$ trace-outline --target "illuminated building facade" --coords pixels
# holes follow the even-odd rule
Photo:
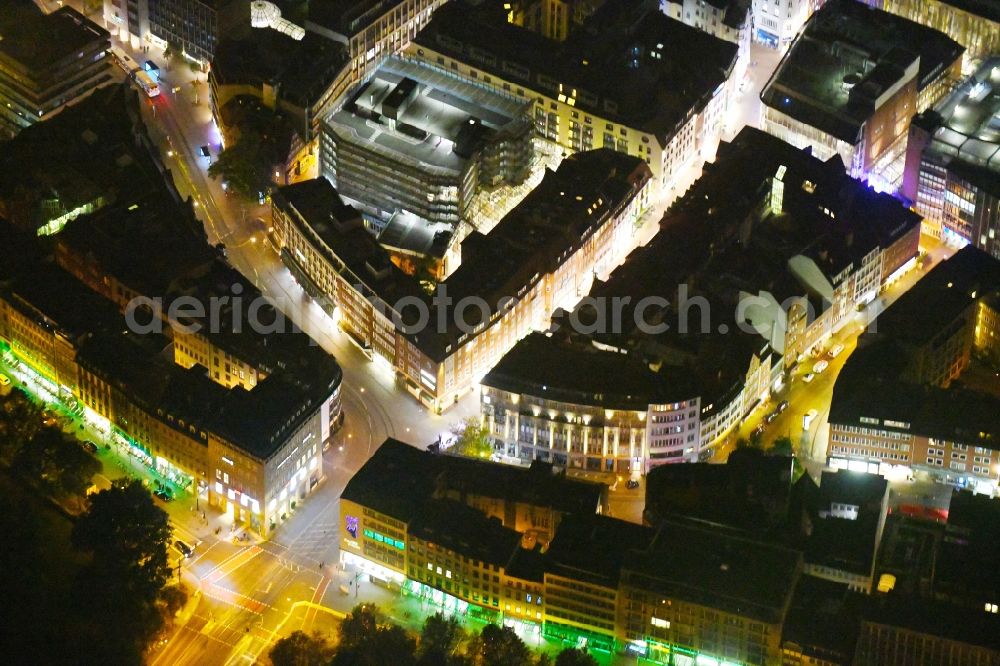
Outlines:
[[[572,327],[574,340],[536,334],[521,341],[483,378],[480,408],[492,435],[506,455],[523,460],[539,459],[574,468],[609,472],[642,473],[661,463],[696,462],[767,398],[785,371],[850,320],[859,307],[871,302],[892,279],[912,266],[918,250],[920,218],[889,195],[876,193],[846,175],[838,160],[822,161],[756,129],[746,128],[730,143],[721,143],[715,163],[667,215],[658,234],[594,287],[569,319],[558,319],[560,331]],[[756,198],[732,199],[733,190],[758,193]],[[735,324],[736,309],[744,320]]]
[[[46,15],[31,2],[13,2],[0,13],[0,139],[9,139],[25,128],[47,118],[90,93],[96,88],[112,81],[108,32],[93,23],[74,9],[65,7]]]
[[[886,11],[935,29],[946,34],[966,48],[965,58],[967,62],[989,56],[1000,50],[1000,13],[995,4],[985,0],[879,0],[878,5]]]
[[[920,471],[942,481],[988,493],[995,493],[1000,475],[1000,455],[997,442],[1000,437],[1000,399],[985,391],[953,385],[980,358],[990,362],[991,325],[988,312],[1000,288],[1000,262],[969,246],[935,268],[877,319],[876,336],[852,354],[838,377],[831,406],[828,457],[832,466],[879,473]]]
[[[463,0],[445,4],[406,50],[406,54],[444,72],[531,105],[537,133],[570,153],[605,147],[640,158],[650,166],[657,189],[670,187],[676,174],[702,158],[701,151],[723,132],[726,108],[735,93],[732,71],[736,65],[738,46],[667,17],[640,0],[605,3],[563,42],[556,42],[511,22],[499,3],[472,4]]]
[[[376,232],[381,232],[392,216],[404,212],[417,217],[427,226],[441,229],[451,235],[462,222],[469,222],[471,201],[478,190],[521,184],[528,176],[534,152],[532,142],[534,132],[529,103],[493,93],[440,72],[420,62],[391,57],[359,88],[351,93],[348,101],[324,121],[321,143],[321,172],[338,190],[368,216]]]
[[[488,309],[438,310],[436,302],[422,292],[416,279],[403,273],[370,235],[365,240],[360,216],[351,212],[325,178],[280,189],[274,208],[275,234],[285,262],[310,293],[341,321],[341,327],[379,364],[400,374],[411,393],[431,409],[442,411],[475,385],[517,341],[531,331],[547,326],[553,312],[574,302],[588,290],[594,274],[617,264],[634,243],[635,222],[648,205],[650,170],[641,160],[608,150],[594,150],[565,159],[557,171],[548,171],[540,184],[486,235],[473,233],[462,242],[462,256],[467,260],[441,284],[449,298],[478,297]],[[406,332],[415,308],[403,308],[409,302],[424,303],[430,315],[421,330]]]
[[[753,40],[774,49],[786,49],[794,40],[819,3],[814,0],[789,0],[783,3],[777,0],[773,2],[766,0],[753,0],[751,5],[754,27]]]
[[[839,154],[851,176],[866,181],[881,191],[895,191],[902,183],[910,117],[931,106],[960,78],[963,47],[940,32],[849,0],[831,0],[813,15],[777,68],[761,94],[764,130],[800,148],[810,147],[815,155],[824,160]]]
[[[374,577],[408,595],[419,596],[448,612],[506,624],[594,650],[637,655],[659,663],[686,664],[704,663],[769,664],[780,658],[781,627],[802,565],[800,553],[739,538],[714,529],[669,522],[656,529],[595,515],[569,514],[562,519],[548,548],[523,548],[522,534],[460,502],[432,497],[433,482],[421,467],[423,452],[394,451],[391,461],[379,451],[348,483],[340,505],[341,559],[349,575]],[[705,557],[719,559],[713,566],[703,566]],[[391,440],[382,447],[406,447]]]
[[[931,109],[914,118],[910,131],[904,186],[901,192],[925,218],[925,231],[956,247],[970,244],[1000,259],[1000,158],[996,155],[1000,146],[1000,134],[993,127],[1000,112],[1000,102],[992,92],[1000,83],[1000,58],[993,57],[984,61],[977,71]]]

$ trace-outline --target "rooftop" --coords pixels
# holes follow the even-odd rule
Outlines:
[[[124,322],[116,307],[92,291],[55,264],[38,262],[19,273],[9,286],[0,287],[5,299],[26,316],[33,319],[46,329],[59,332],[72,340],[78,341],[88,334],[96,332],[110,332],[124,328]]]
[[[692,113],[702,110],[718,87],[725,82],[735,63],[737,46],[662,15],[655,6],[638,0],[607,2],[564,42],[556,42],[507,22],[507,11],[499,0],[472,1],[456,0],[436,10],[430,23],[414,40],[416,44],[479,67],[504,80],[556,96],[562,90],[575,93],[575,106],[585,112],[655,135],[663,147]]]
[[[961,169],[963,175],[974,182],[989,183],[993,192],[1000,192],[1000,56],[985,59],[974,74],[959,85],[930,111],[926,111],[915,121],[932,133],[932,138],[924,153],[951,165],[952,169]]]
[[[769,534],[773,529],[795,521],[789,519],[788,512],[792,489],[792,459],[784,456],[766,456],[755,450],[737,450],[732,453],[725,465],[702,463],[678,465],[662,465],[653,468],[647,475],[644,520],[654,525],[682,517],[725,526],[756,534]]]
[[[655,536],[655,529],[622,520],[602,515],[573,514],[562,518],[546,553],[546,573],[574,578],[610,588],[617,588],[622,568],[630,552],[647,549]]]
[[[403,273],[391,260],[388,254],[372,234],[365,229],[360,213],[343,202],[333,185],[323,177],[278,188],[273,198],[274,205],[287,212],[293,212],[292,217],[300,225],[306,225],[305,231],[320,241],[317,245],[335,265],[342,264],[352,275],[351,282],[364,284],[372,294],[391,304],[406,296],[423,299],[425,295],[416,279]]]
[[[922,344],[929,342],[964,313],[977,299],[1000,289],[1000,262],[993,258],[988,253],[971,246],[967,246],[936,266],[912,288],[895,301],[886,311],[879,316],[872,329],[882,336],[905,343]]]
[[[541,465],[528,469],[448,455],[440,455],[421,450],[392,438],[386,440],[348,484],[343,497],[403,521],[408,521],[420,513],[419,506],[432,497],[463,500],[473,494],[550,508],[565,513],[594,514],[603,502],[605,485],[568,478],[560,474],[553,474],[550,466]]]
[[[297,40],[278,31],[269,30],[254,30],[249,37],[242,39],[225,38],[218,43],[212,62],[212,75],[219,85],[231,85],[244,84],[256,87],[266,84],[277,88],[279,97],[301,107],[309,106],[319,101],[348,60],[346,46],[307,30],[303,39]]]
[[[139,115],[138,93],[123,84],[103,87],[53,117],[24,129],[0,151],[0,199],[7,201],[12,213],[11,223],[33,232],[50,220],[86,205],[97,207],[118,203],[124,208],[148,196],[150,189],[163,189],[162,164],[154,144],[149,140]]]
[[[805,575],[799,578],[784,624],[782,642],[795,644],[803,653],[820,661],[835,663],[850,663],[854,653],[858,632],[863,595],[849,591],[847,585]]]
[[[571,343],[540,333],[532,333],[523,339],[490,370],[481,382],[485,386],[515,393],[524,393],[566,403],[616,409],[646,410],[649,404],[660,402],[659,398],[667,394],[667,387],[661,377],[636,358],[609,351],[603,351],[587,343]]]
[[[344,36],[351,37],[358,34],[382,16],[394,11],[399,5],[404,4],[402,0],[325,0],[321,2],[309,3],[307,27],[312,29],[316,26]]]
[[[927,599],[919,599],[897,594],[868,597],[863,612],[863,622],[901,628],[929,636],[988,648],[1000,651],[1000,615],[983,612],[983,608],[973,609]]]
[[[471,559],[506,568],[520,549],[521,534],[515,530],[504,527],[499,519],[486,516],[483,512],[454,500],[439,499],[425,502],[408,527],[409,535],[435,544]]]
[[[861,346],[849,357],[837,379],[834,388],[829,422],[839,424],[848,424],[868,428],[876,426],[883,430],[930,437],[998,450],[1000,446],[1000,399],[989,394],[952,387],[946,389],[910,383],[899,378],[906,364],[905,353],[889,339]]]
[[[340,385],[342,374],[335,361],[320,350],[310,358],[302,357],[302,366],[270,374],[249,392],[239,386],[229,389],[211,380],[206,369],[197,365],[187,369],[173,363],[168,340],[163,336],[123,332],[117,334],[95,335],[79,350],[78,361],[92,372],[104,377],[151,413],[155,413],[173,427],[183,431],[192,426],[205,433],[211,432],[256,458],[266,460],[280,448],[288,438]],[[284,337],[306,337],[301,334],[288,333]]]
[[[647,550],[633,549],[624,556],[623,575],[629,585],[661,594],[666,597],[688,601],[768,623],[780,623],[790,602],[801,565],[801,554],[791,549],[750,540],[718,527],[704,527],[682,522],[667,522],[662,525]]]
[[[511,98],[471,84],[427,65],[390,56],[370,78],[356,89],[348,102],[326,120],[328,126],[345,140],[365,144],[366,149],[444,173],[460,174],[478,144],[491,134],[508,130],[516,124],[526,127],[530,126],[526,108],[529,102]]]
[[[70,57],[88,45],[99,40],[108,42],[109,33],[67,5],[50,14],[44,14],[32,0],[7,0],[0,16],[0,58],[9,58],[22,66],[36,68],[58,64],[64,59]]]
[[[814,13],[781,62],[760,96],[764,104],[852,145],[859,141],[861,129],[880,102],[910,80],[915,78],[918,91],[922,90],[962,56],[964,48],[941,32],[853,0],[832,0]]]

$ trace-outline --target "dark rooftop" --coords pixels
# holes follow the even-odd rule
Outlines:
[[[69,6],[65,6],[50,14],[44,14],[32,0],[5,0],[3,9],[0,13],[0,57],[7,57],[23,66],[35,69],[55,64],[71,56],[96,40],[108,41],[109,33]]]
[[[414,39],[416,43],[464,62],[473,62],[491,73],[534,90],[549,89],[555,97],[559,84],[576,91],[576,108],[655,135],[663,147],[689,116],[703,109],[717,88],[725,82],[735,63],[737,46],[663,15],[654,5],[638,0],[618,0],[606,3],[564,42],[556,42],[507,22],[507,11],[499,0],[477,2],[455,0],[436,10],[429,25]]]
[[[471,494],[527,503],[569,513],[594,514],[601,505],[605,485],[568,478],[560,474],[553,474],[551,466],[541,465],[528,469],[448,455],[440,455],[420,450],[392,438],[386,440],[347,485],[343,497],[405,522],[419,513],[418,506],[432,497],[447,498],[463,501]]]
[[[602,351],[589,344],[574,344],[540,333],[532,333],[520,341],[484,377],[481,384],[501,390],[529,394],[572,404],[596,406],[611,409],[634,409],[645,410],[650,403],[666,402],[667,388],[660,377],[636,358],[609,351]]]
[[[932,637],[1000,650],[1000,615],[983,612],[982,607],[975,609],[924,599],[916,599],[904,595],[890,594],[868,597],[863,612],[864,622],[902,628]],[[871,654],[865,653],[865,642],[863,637],[857,653],[862,663],[873,663],[864,660],[880,653],[876,651]]]
[[[103,87],[53,117],[24,129],[0,151],[0,198],[8,203],[12,224],[33,232],[50,220],[88,204],[96,208],[117,203],[124,208],[147,197],[150,191],[163,189],[165,168],[140,118],[138,93],[124,84]],[[178,199],[171,180],[166,187]]]
[[[79,362],[90,370],[104,377],[151,413],[156,413],[174,428],[184,431],[186,423],[204,432],[211,432],[258,459],[267,460],[340,384],[342,373],[335,361],[320,350],[312,359],[302,358],[305,367],[271,374],[249,391],[239,386],[229,389],[211,380],[206,369],[197,365],[187,369],[173,363],[167,338],[154,334],[136,334],[125,331],[116,335],[96,335],[88,340],[78,354]]]
[[[573,514],[563,518],[546,553],[546,573],[578,579],[611,588],[617,588],[623,565],[630,552],[647,549],[655,536],[655,530],[619,519],[600,515]]]
[[[758,450],[737,450],[732,453],[725,465],[702,463],[679,465],[662,465],[654,468],[647,474],[644,520],[653,525],[682,517],[730,527],[762,536],[787,522],[792,488],[792,461],[790,457],[762,455]]]
[[[849,591],[846,585],[806,575],[799,578],[783,628],[782,643],[795,645],[803,654],[816,659],[817,663],[851,663],[858,634],[863,595]]]
[[[454,500],[434,499],[423,503],[408,527],[408,534],[448,549],[462,556],[505,568],[520,550],[521,533],[503,526],[498,518],[488,517],[480,511]]]
[[[679,522],[663,523],[648,550],[631,549],[624,556],[622,576],[629,585],[662,594],[667,597],[688,601],[768,623],[780,623],[790,602],[801,565],[801,554],[794,550],[750,540],[719,527],[705,527]]]
[[[781,62],[761,94],[764,104],[852,145],[859,141],[861,127],[873,113],[875,100],[898,82],[905,79],[907,69],[917,66],[916,78],[918,91],[922,90],[963,55],[964,48],[941,32],[853,0],[832,0],[814,13]],[[845,85],[848,75],[858,77],[852,88]]]
[[[307,107],[319,101],[348,60],[345,46],[308,30],[302,40],[296,40],[276,30],[255,30],[250,37],[243,39],[221,39],[212,61],[213,78],[221,85],[245,84],[257,87],[266,84],[277,87],[279,98],[287,100],[300,107]]]
[[[54,264],[38,262],[34,266],[19,273],[11,285],[0,289],[6,299],[23,314],[49,330],[59,331],[69,339],[79,341],[89,334],[99,332],[112,332],[124,328],[124,321],[116,307],[76,280],[73,276]]]
[[[945,389],[911,383],[899,378],[906,364],[905,352],[889,341],[880,341],[859,347],[847,360],[838,377],[834,388],[829,421],[836,424],[851,424],[862,427],[872,427],[872,418],[882,430],[919,435],[994,449],[1000,448],[1000,400],[989,394],[952,387]]]

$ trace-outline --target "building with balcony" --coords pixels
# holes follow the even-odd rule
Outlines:
[[[44,14],[34,3],[27,0],[11,0],[0,14],[0,139],[9,139],[25,128],[48,118],[89,94],[102,85],[112,82],[109,33],[70,7],[64,7],[50,14]]]
[[[823,161],[839,154],[852,177],[864,180],[883,191],[896,191],[902,181],[910,117],[932,106],[960,78],[963,47],[942,33],[851,0],[831,0],[812,16],[762,91],[764,130],[800,148],[808,147]]]
[[[536,133],[570,153],[604,147],[643,159],[651,169],[657,189],[670,187],[676,174],[702,158],[701,154],[720,136],[726,123],[725,110],[736,90],[731,76],[737,60],[738,46],[661,14],[655,5],[644,0],[606,2],[560,43],[514,23],[501,2],[474,3],[461,0],[441,6],[428,26],[414,40],[404,53],[442,71],[512,98],[533,104]]]
[[[1000,156],[996,155],[1000,147],[1000,97],[993,92],[1000,83],[1000,57],[985,59],[977,71],[931,109],[925,110],[913,119],[910,130],[905,173],[901,195],[915,203],[915,209],[924,216],[924,231],[956,247],[972,244],[1000,259]]]
[[[376,234],[382,232],[391,218],[401,213],[416,217],[432,236],[440,230],[450,236],[462,222],[468,222],[473,196],[480,190],[520,184],[528,177],[534,153],[532,141],[534,130],[528,102],[486,90],[446,74],[421,62],[390,57],[361,85],[337,111],[324,120],[321,147],[321,173],[337,187],[338,192],[365,214]]]
[[[283,260],[321,302],[340,319],[341,327],[376,361],[396,370],[412,394],[430,408],[441,411],[471,389],[522,336],[547,325],[554,311],[585,294],[596,272],[605,271],[621,260],[631,245],[637,219],[648,204],[650,171],[641,160],[608,150],[595,150],[564,159],[557,171],[548,171],[539,185],[486,235],[473,232],[462,243],[463,264],[439,285],[436,297],[427,296],[415,277],[404,274],[361,224],[361,218],[348,207],[325,178],[280,189],[272,210]],[[452,307],[464,299],[476,307]]]
[[[896,468],[906,473],[921,472],[949,483],[992,494],[996,490],[1000,467],[996,442],[1000,434],[1000,399],[987,381],[963,385],[966,378],[976,374],[977,343],[993,337],[983,330],[975,337],[981,303],[991,302],[1000,287],[1000,263],[981,251],[968,246],[930,272],[876,320],[877,332],[849,358],[837,379],[831,404],[828,458],[833,466],[887,473]]]

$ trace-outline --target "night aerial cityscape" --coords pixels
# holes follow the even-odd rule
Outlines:
[[[0,665],[151,666],[1000,666],[1000,0],[0,0],[0,498]]]

